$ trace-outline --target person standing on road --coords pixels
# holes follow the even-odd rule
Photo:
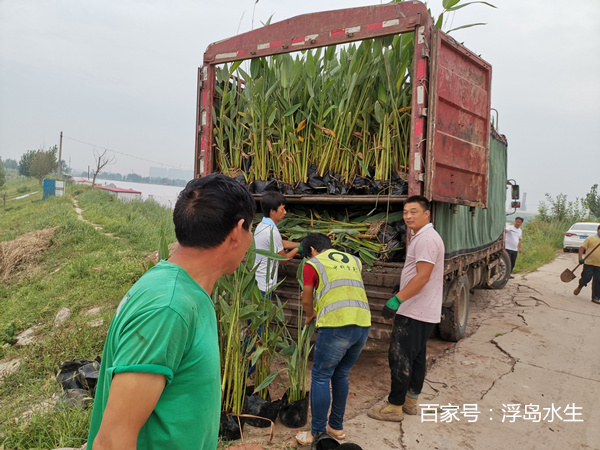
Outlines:
[[[163,260],[144,274],[130,289],[120,303],[112,320],[104,348],[89,432],[88,449],[217,449],[221,402],[220,366],[216,316],[211,294],[215,282],[224,274],[234,273],[252,242],[252,223],[256,205],[248,190],[232,179],[220,174],[213,174],[191,180],[178,196],[173,215],[178,247],[167,261]]]
[[[303,290],[301,296],[306,325],[315,320],[318,333],[314,352],[310,396],[312,421],[311,432],[300,432],[297,437],[298,442],[303,445],[331,436],[337,439],[344,439],[343,422],[349,389],[348,374],[356,362],[367,340],[371,324],[371,314],[361,274],[362,265],[357,257],[332,249],[330,237],[320,233],[311,233],[302,240],[303,256],[310,258],[303,267]]]
[[[580,264],[583,264],[583,269],[580,278],[578,286],[573,292],[574,295],[578,295],[583,287],[585,287],[592,279],[592,302],[600,305],[600,248],[591,253],[600,243],[600,225],[597,229],[597,233],[585,239],[582,245],[579,249],[578,255]],[[584,261],[583,257],[584,253],[588,254]]]
[[[518,254],[522,254],[522,247],[521,243],[522,237],[522,233],[521,226],[523,222],[523,218],[517,216],[515,219],[514,225],[509,225],[505,230],[505,246],[506,250],[510,257],[511,265],[511,274],[515,266]],[[513,278],[512,276],[509,278]]]
[[[283,240],[277,226],[278,223],[283,220],[286,214],[285,199],[281,193],[272,191],[263,194],[261,201],[261,207],[263,214],[263,218],[256,228],[254,235],[254,240],[256,249],[269,251],[277,253],[290,259],[294,257],[299,251],[299,244],[287,240]],[[277,282],[278,269],[278,265],[287,263],[287,261],[278,261],[270,259],[262,255],[256,254],[256,261],[258,267],[255,274],[256,282],[263,296],[270,298],[270,294]]]
[[[391,374],[391,389],[386,403],[369,411],[368,416],[378,420],[398,422],[404,419],[404,414],[417,415],[418,396],[421,392],[425,377],[426,367],[426,344],[435,326],[441,319],[444,271],[444,245],[442,239],[430,222],[430,203],[424,196],[411,196],[405,201],[403,213],[404,220],[412,235],[407,249],[405,262],[401,276],[399,292],[387,302],[383,317],[387,317],[386,310],[395,316],[393,326],[388,358]]]

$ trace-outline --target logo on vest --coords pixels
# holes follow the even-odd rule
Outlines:
[[[339,252],[330,252],[328,256],[328,258],[335,262],[340,262],[338,263],[346,264],[350,261],[347,255],[343,253]]]

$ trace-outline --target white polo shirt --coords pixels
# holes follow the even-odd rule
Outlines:
[[[283,248],[282,238],[275,223],[269,218],[263,218],[256,228],[254,234],[254,240],[256,249],[266,250],[275,253],[279,253]],[[256,254],[256,261],[258,267],[255,276],[256,281],[258,286],[261,291],[265,292],[272,288],[277,283],[278,269],[278,261],[270,259],[264,256]]]
[[[441,319],[441,314],[443,295],[444,263],[444,254],[445,250],[443,241],[430,222],[422,228],[411,239],[407,249],[405,263],[401,274],[400,289],[404,288],[417,273],[417,262],[426,262],[434,265],[430,278],[420,292],[403,302],[398,309],[396,313],[417,320],[429,323],[439,323]]]

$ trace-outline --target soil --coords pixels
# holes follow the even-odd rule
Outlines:
[[[597,345],[600,340],[600,306],[591,302],[590,285],[577,296],[572,295],[577,282],[565,283],[560,280],[560,273],[566,268],[576,266],[576,255],[560,253],[556,260],[530,274],[515,275],[502,290],[474,290],[471,296],[469,320],[465,337],[457,343],[444,342],[434,335],[428,342],[428,370],[419,405],[430,404],[428,408],[420,408],[418,416],[406,416],[401,423],[376,421],[367,416],[367,411],[387,398],[390,380],[386,343],[373,350],[365,350],[350,373],[350,388],[344,424],[347,441],[357,444],[363,449],[450,449],[455,448],[478,449],[534,448],[553,449],[575,448],[598,449],[600,441],[600,409],[598,405],[600,386]],[[270,430],[245,426],[243,444],[255,443],[266,449],[297,448],[294,436],[299,431],[283,427],[278,420],[275,425],[273,440],[269,442]],[[439,415],[448,407],[463,408],[477,407],[482,419],[471,422],[464,417],[444,422]],[[543,413],[537,419],[524,411],[526,405]],[[520,409],[520,413],[510,419],[510,407]],[[550,415],[551,408],[557,408],[558,416]],[[568,407],[580,415],[567,415]],[[428,419],[428,414],[436,417],[435,423]]]

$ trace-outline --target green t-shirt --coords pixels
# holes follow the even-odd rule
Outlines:
[[[221,398],[220,391],[220,366],[216,317],[212,299],[181,267],[166,261],[162,261],[136,282],[122,300],[111,323],[104,349],[88,439],[88,449],[92,450],[92,443],[99,429],[108,398],[113,375],[126,372],[155,373],[165,375],[166,385],[154,410],[140,431],[137,443],[137,449],[216,449],[218,437]]]

